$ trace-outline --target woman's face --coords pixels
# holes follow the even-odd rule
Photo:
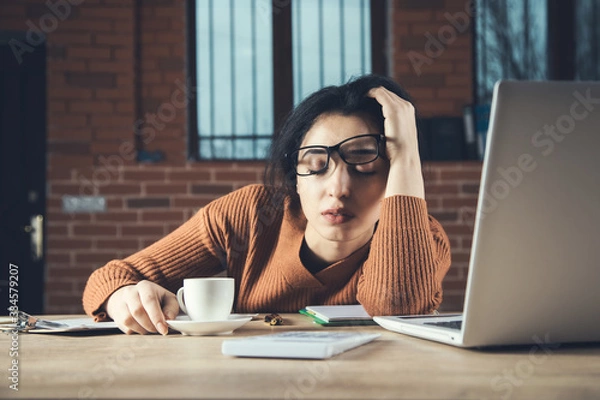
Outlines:
[[[358,165],[349,165],[342,160],[338,152],[332,151],[327,170],[320,173],[306,176],[297,176],[297,190],[303,211],[307,219],[305,238],[311,249],[318,243],[325,246],[338,241],[337,245],[347,246],[355,250],[365,244],[372,236],[375,225],[379,218],[380,203],[384,195],[389,167],[382,144],[380,144],[379,158],[366,164]],[[304,137],[300,147],[317,145],[332,146],[355,136],[380,133],[368,119],[354,115],[346,116],[338,114],[324,114],[319,117]],[[359,148],[364,153],[360,139],[357,139],[358,145],[353,145],[353,141],[346,142],[342,149],[348,160],[352,152],[360,157]],[[324,165],[317,163],[311,167],[318,169]]]

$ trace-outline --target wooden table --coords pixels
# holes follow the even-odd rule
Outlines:
[[[464,350],[385,331],[377,326],[326,328],[337,330],[379,331],[383,335],[374,342],[326,360],[255,359],[229,357],[221,354],[221,342],[227,338],[293,330],[326,329],[312,323],[305,315],[283,315],[286,325],[271,327],[260,319],[254,320],[228,336],[192,337],[174,333],[167,336],[151,335],[144,336],[116,333],[97,335],[23,334],[18,337],[18,358],[8,357],[12,343],[10,335],[0,334],[2,373],[0,398],[124,398],[147,399],[157,398],[266,399],[471,399],[543,398],[580,399],[600,398],[600,344],[584,345],[565,345],[541,350],[535,346],[506,348],[498,350]],[[9,389],[12,359],[18,359],[18,392]]]

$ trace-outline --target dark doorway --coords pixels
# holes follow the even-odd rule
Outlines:
[[[24,34],[0,32],[0,308],[0,315],[8,315],[8,307],[16,305],[20,310],[35,314],[44,312],[44,286],[45,246],[44,241],[46,188],[45,184],[46,164],[46,50],[45,43],[35,46],[28,44]],[[20,44],[28,46],[29,51],[17,58],[13,49]]]

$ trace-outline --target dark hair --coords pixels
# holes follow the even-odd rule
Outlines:
[[[285,155],[291,153],[299,147],[304,136],[313,125],[318,117],[324,114],[333,113],[344,115],[354,115],[359,114],[367,117],[379,129],[379,133],[384,133],[384,121],[381,106],[376,100],[365,95],[373,88],[383,86],[405,100],[412,101],[407,93],[395,82],[390,78],[372,74],[362,76],[351,80],[347,83],[339,86],[329,86],[321,89],[305,98],[287,117],[281,128],[272,141],[265,173],[265,184],[279,186],[289,194],[295,194],[296,175],[292,166]]]

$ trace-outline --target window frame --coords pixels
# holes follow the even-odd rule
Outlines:
[[[286,116],[293,107],[293,100],[292,23],[291,6],[292,0],[271,0],[273,9],[272,15],[277,17],[272,20],[273,38],[273,101],[274,131],[272,137],[276,135]],[[387,1],[377,0],[369,0],[371,28],[371,70],[374,74],[388,75]],[[263,159],[240,159],[230,158],[206,159],[200,157],[200,138],[198,132],[198,126],[197,95],[188,102],[187,119],[187,145],[188,161],[220,161],[251,162]],[[187,39],[186,47],[188,80],[190,87],[197,87],[196,40],[196,0],[190,0],[186,5]]]
[[[547,69],[546,80],[574,80],[576,77],[576,17],[576,2],[557,0],[546,0],[546,4],[547,44],[546,50],[547,54],[546,59]],[[472,60],[473,82],[473,98],[476,104],[489,104],[489,102],[481,98],[479,90],[480,80],[479,72],[477,63],[479,58],[478,49],[479,32],[476,28],[477,24],[473,24],[472,47],[473,56]],[[484,11],[476,9],[478,5],[476,1],[474,4],[475,10],[474,14],[476,19]]]

